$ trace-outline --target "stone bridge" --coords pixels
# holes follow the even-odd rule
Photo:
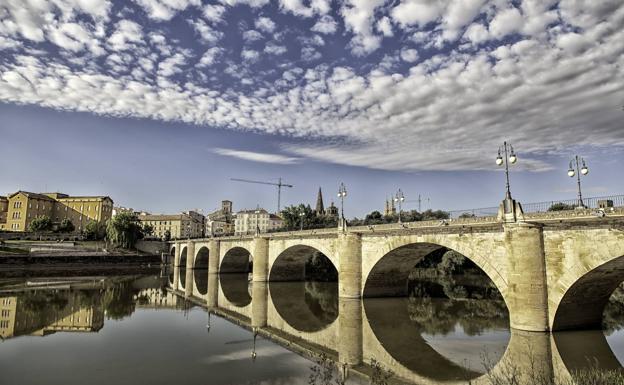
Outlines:
[[[334,229],[175,241],[169,246],[175,265],[186,269],[174,269],[173,288],[184,288],[186,295],[193,295],[194,287],[183,283],[197,281],[197,270],[208,275],[219,273],[222,288],[219,295],[238,307],[240,312],[252,320],[254,311],[246,279],[233,279],[251,274],[253,282],[302,281],[306,261],[312,252],[323,253],[334,265],[338,273],[338,291],[341,299],[353,299],[407,295],[408,272],[423,258],[433,251],[443,248],[457,251],[472,261],[488,275],[503,296],[509,312],[511,329],[525,331],[551,331],[600,328],[603,310],[612,292],[624,279],[624,210],[617,208],[601,218],[584,211],[571,213],[539,214],[517,222],[503,223],[493,218],[486,218],[359,227],[338,230]]]

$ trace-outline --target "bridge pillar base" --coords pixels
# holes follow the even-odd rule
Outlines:
[[[508,288],[506,296],[510,319],[510,326],[515,329],[527,331],[549,331],[548,314],[548,301],[543,231],[541,225],[525,223],[504,224],[505,238],[505,246],[509,260],[508,272]]]
[[[339,276],[339,296],[346,298],[361,298],[362,264],[362,245],[361,234],[355,233],[340,233],[338,239]]]
[[[219,280],[218,274],[209,272],[208,275],[208,280],[206,300],[207,307],[210,309],[218,307],[218,289],[219,283],[218,278]]]
[[[339,298],[339,317],[338,356],[340,364],[345,364],[349,366],[354,366],[363,362],[363,340],[362,317],[362,303],[360,299],[343,298]]]
[[[254,281],[252,284],[252,309],[251,326],[254,328],[261,328],[267,326],[268,310],[268,288],[266,282]]]
[[[253,261],[253,265],[252,280],[255,282],[266,282],[268,279],[268,263],[269,247],[269,243],[268,239],[260,237],[255,237],[253,241],[252,252]]]

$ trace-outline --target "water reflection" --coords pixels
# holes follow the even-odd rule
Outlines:
[[[97,279],[89,278],[65,278],[37,279],[20,282],[0,282],[0,336],[5,339],[26,335],[46,336],[58,332],[96,332],[103,328],[105,318],[119,320],[131,315],[137,306],[165,306],[175,300],[173,296],[167,296],[164,287],[165,282],[158,276],[139,277],[109,277]]]
[[[338,315],[338,284],[335,282],[322,282],[308,281],[306,282],[270,282],[269,287],[272,301],[278,313],[290,326],[299,331],[308,332],[317,332],[325,329],[337,319]]]
[[[622,369],[616,354],[624,354],[624,349],[616,350],[602,331],[554,333],[556,334],[509,332],[506,309],[499,296],[487,283],[473,277],[436,277],[409,282],[411,296],[406,298],[384,298],[346,301],[338,298],[336,282],[287,282],[249,283],[247,274],[206,274],[201,274],[179,274],[189,287],[205,287],[208,295],[201,300],[215,312],[225,308],[234,323],[258,332],[257,362],[268,362],[270,352],[278,352],[280,359],[295,360],[292,356],[263,341],[263,337],[273,338],[292,348],[301,345],[307,351],[330,352],[338,362],[354,365],[354,370],[364,367],[373,358],[405,380],[417,383],[445,383],[452,381],[487,383],[482,355],[487,355],[494,373],[500,373],[509,362],[522,370],[530,369],[530,356],[549,368],[548,375],[554,377],[561,370],[570,373],[593,366],[603,369]],[[193,350],[197,356],[177,359],[167,355],[168,370],[176,371],[182,367],[202,371],[206,365],[221,365],[223,373],[243,367],[252,360],[253,334],[249,333],[236,338],[223,338],[224,321],[216,316],[212,321],[211,332],[206,333],[206,314],[202,312],[201,323],[184,323],[178,318],[168,318],[166,323],[180,329],[180,333],[195,333],[194,328],[220,341],[214,346],[190,340],[183,344],[167,335],[175,331],[152,327],[158,318],[152,309],[183,309],[186,317],[193,313],[184,295],[167,284],[169,274],[140,276],[62,277],[0,280],[0,336],[13,343],[18,336],[44,336],[66,332],[99,333],[100,344],[106,345],[110,334],[100,332],[109,328],[111,332],[124,325],[136,325],[124,333],[126,343],[136,347],[162,340],[175,350],[180,345]],[[618,317],[617,300],[608,319],[610,339],[623,342],[624,336],[620,330],[624,320]],[[1,344],[0,357],[16,358],[22,344],[14,344],[10,351]],[[262,377],[248,377],[244,380],[221,383],[240,384],[257,381]],[[306,383],[307,373],[297,380],[291,378],[284,383]],[[85,383],[86,377],[78,377],[66,383]],[[238,306],[238,310],[218,301],[223,300]],[[217,299],[217,290],[223,290],[224,296]],[[106,327],[106,319],[118,320]],[[115,362],[117,351],[107,358]],[[234,345],[241,346],[233,352],[218,349],[235,349]],[[40,361],[32,360],[30,365],[40,365]],[[140,308],[151,311],[136,314]],[[246,341],[238,345],[232,341]]]
[[[206,295],[208,288],[208,270],[205,268],[195,268],[193,271],[193,278],[195,286],[200,295]]]
[[[222,292],[226,299],[233,305],[239,307],[244,307],[250,304],[252,300],[250,292],[250,283],[247,273],[229,273],[227,274],[222,274],[218,275]]]

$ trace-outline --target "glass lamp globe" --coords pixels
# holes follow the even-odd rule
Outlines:
[[[567,174],[569,175],[567,176],[574,177],[575,175],[575,171],[573,169],[569,169]]]
[[[587,167],[585,166],[581,168],[581,174],[583,175],[587,175],[589,171]]]
[[[513,164],[515,164],[517,161],[517,156],[513,153],[512,153],[509,158],[509,161]]]
[[[503,160],[502,157],[498,156],[496,159],[496,163],[499,167],[500,166],[503,164]]]

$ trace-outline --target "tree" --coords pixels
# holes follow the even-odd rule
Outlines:
[[[171,234],[170,230],[167,230],[164,232],[163,241],[167,242],[171,240]]]
[[[303,229],[311,229],[335,227],[337,226],[337,218],[324,215],[319,215],[308,205],[300,204],[298,205],[292,205],[285,208],[281,211],[281,216],[283,220],[283,230],[292,231],[301,229],[301,222],[303,219]],[[303,212],[303,216],[299,215]]]
[[[466,219],[475,218],[476,216],[476,215],[472,213],[465,212],[461,214],[458,218],[462,219]]]
[[[58,227],[58,232],[65,233],[70,233],[74,231],[75,227],[73,223],[69,219],[65,218],[60,223]]]
[[[145,236],[149,236],[153,234],[154,232],[154,228],[152,225],[148,224],[144,224],[142,228],[143,232],[143,233]]]
[[[555,203],[550,206],[547,211],[551,212],[553,211],[557,211],[574,210],[576,206],[572,205],[563,203],[561,202],[557,202],[559,203]]]
[[[138,240],[143,238],[143,230],[136,215],[132,213],[125,213],[125,212],[117,215],[108,221],[106,232],[109,240],[120,247],[128,249],[133,248],[135,244]]]
[[[48,231],[52,230],[52,223],[51,219],[47,216],[43,215],[44,216],[39,216],[35,218],[30,222],[29,226],[29,230],[36,233],[41,232]]]
[[[106,235],[106,226],[103,222],[89,221],[85,227],[84,234],[87,240],[95,240],[95,241],[104,239]]]

